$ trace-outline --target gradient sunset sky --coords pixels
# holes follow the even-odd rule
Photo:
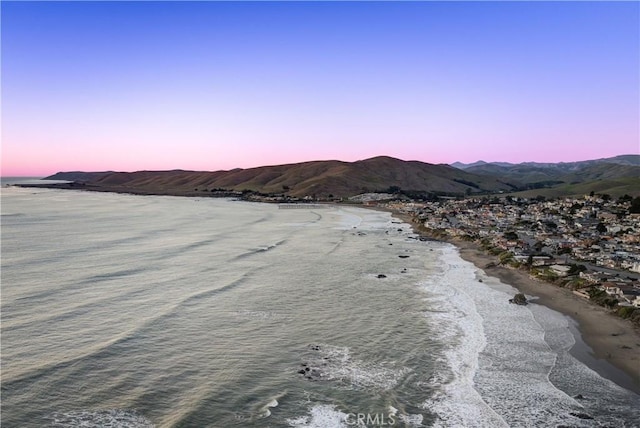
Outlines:
[[[35,2],[2,1],[2,176],[44,176],[60,171],[144,170],[217,170],[327,159],[351,161],[382,155],[434,163],[487,161],[542,162],[573,161],[640,153],[640,3],[632,2]]]

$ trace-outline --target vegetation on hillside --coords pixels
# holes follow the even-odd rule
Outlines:
[[[167,171],[109,172],[73,172],[56,174],[48,179],[70,180],[90,187],[94,190],[129,191],[137,193],[196,195],[251,191],[265,195],[283,195],[288,197],[330,200],[347,198],[358,194],[391,190],[393,194],[412,199],[431,200],[442,197],[461,197],[502,193],[524,197],[555,197],[583,195],[593,192],[618,197],[625,194],[640,198],[640,160],[636,163],[636,156],[615,157],[617,163],[608,160],[553,164],[482,164],[464,169],[415,161],[405,161],[385,156],[381,156],[356,162],[328,161],[317,161],[225,171],[206,172],[175,170]]]

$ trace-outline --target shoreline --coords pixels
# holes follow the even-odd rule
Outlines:
[[[489,263],[496,263],[499,259],[486,253],[474,243],[457,239],[436,239],[421,231],[410,215],[387,209],[394,217],[410,225],[417,235],[455,245],[461,258],[473,264],[489,276],[499,279],[503,283],[510,285],[526,295],[535,297],[529,304],[539,304],[562,314],[570,319],[569,327],[576,342],[569,352],[573,356],[603,377],[630,391],[640,395],[640,330],[627,321],[610,313],[606,309],[572,293],[572,291],[530,277],[526,272],[504,266],[486,267]]]
[[[630,391],[640,395],[640,328],[634,326],[629,322],[610,313],[606,309],[575,295],[571,291],[530,277],[526,272],[504,266],[486,267],[489,263],[498,261],[497,257],[489,255],[474,243],[452,238],[447,239],[435,238],[421,230],[410,215],[386,207],[354,205],[359,208],[388,212],[395,218],[410,225],[416,234],[434,240],[451,244],[456,247],[461,258],[473,264],[489,276],[493,277],[527,295],[536,297],[529,304],[539,304],[562,314],[570,319],[569,327],[576,342],[569,352],[577,359],[603,377]],[[203,195],[167,193],[140,193],[122,189],[82,187],[64,187],[48,185],[19,186],[69,190],[91,191],[149,196],[199,197]],[[344,205],[328,203],[339,207]]]

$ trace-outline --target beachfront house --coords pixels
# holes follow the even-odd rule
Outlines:
[[[607,282],[602,285],[602,290],[609,295],[617,297],[622,297],[622,292],[620,288],[619,288],[617,284],[611,282]]]
[[[563,277],[567,276],[569,271],[572,267],[568,265],[564,265],[554,264],[549,267],[550,270],[559,277]]]
[[[628,304],[636,306],[635,302],[640,296],[640,290],[628,284],[619,286],[620,292],[620,296],[622,301]]]

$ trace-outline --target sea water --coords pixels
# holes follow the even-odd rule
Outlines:
[[[518,306],[507,303],[515,291],[460,258],[453,245],[418,240],[409,227],[383,212],[340,206],[282,209],[276,205],[208,198],[180,198],[18,188],[2,188],[2,426],[7,427],[339,427],[360,426],[437,427],[555,427],[640,426],[640,398],[587,368],[568,353],[575,341],[567,318],[540,305]]]

